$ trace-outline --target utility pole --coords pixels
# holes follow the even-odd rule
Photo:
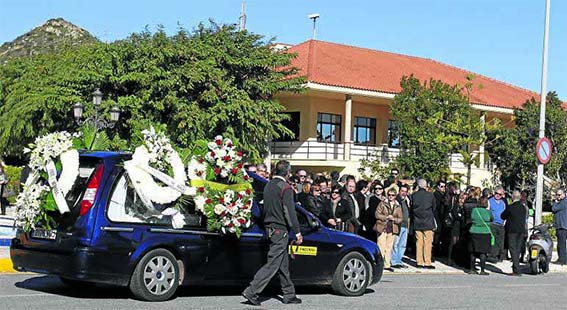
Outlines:
[[[241,7],[241,13],[239,19],[239,31],[247,30],[246,29],[246,21],[247,17],[245,11],[245,2],[242,2]]]
[[[542,65],[541,91],[540,104],[539,134],[540,139],[545,136],[545,125],[547,85],[547,68],[549,27],[550,9],[550,0],[546,0],[545,13],[544,40],[543,48]],[[536,195],[535,225],[541,224],[542,218],[543,187],[544,163],[539,162],[537,170]]]

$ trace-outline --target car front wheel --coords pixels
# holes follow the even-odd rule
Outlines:
[[[350,252],[342,258],[337,267],[333,276],[332,287],[335,293],[346,296],[359,296],[363,294],[368,286],[370,281],[370,268],[369,264],[364,256],[357,252]]]
[[[130,289],[134,296],[142,300],[151,301],[164,301],[169,299],[175,292],[179,283],[179,267],[176,259],[172,253],[164,249],[156,249],[149,252],[139,261],[131,278],[130,285]]]

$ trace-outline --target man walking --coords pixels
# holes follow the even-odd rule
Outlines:
[[[302,244],[303,238],[299,229],[299,223],[297,218],[293,196],[293,189],[287,182],[291,172],[291,167],[288,161],[282,160],[276,164],[274,177],[266,186],[264,190],[264,205],[262,217],[268,233],[269,241],[269,248],[266,264],[259,269],[248,287],[244,290],[242,294],[251,305],[261,305],[257,295],[262,292],[276,273],[279,275],[281,287],[283,292],[283,304],[298,304],[302,302],[295,294],[295,290],[289,274],[288,242],[288,229],[291,229],[295,235],[297,245]]]
[[[413,203],[412,209],[413,211],[413,219],[416,241],[416,261],[418,268],[435,269],[432,265],[431,256],[433,237],[434,231],[437,227],[434,216],[434,198],[433,193],[426,191],[427,183],[425,179],[420,179],[417,181],[418,191],[413,194],[411,199]]]
[[[552,207],[552,211],[554,215],[554,224],[556,229],[557,241],[558,241],[557,246],[559,258],[557,259],[556,264],[563,265],[567,264],[567,250],[566,246],[567,234],[567,201],[565,191],[565,189],[558,189],[556,193],[556,202]]]
[[[520,249],[522,245],[522,240],[525,233],[526,225],[526,208],[521,201],[521,193],[516,189],[512,194],[513,203],[506,207],[505,211],[501,214],[502,219],[506,220],[505,225],[506,234],[509,248],[512,258],[513,265],[512,269],[513,271],[512,275],[520,276],[521,274],[519,269]]]
[[[398,196],[397,200],[400,205],[402,209],[402,215],[403,215],[398,236],[396,238],[393,247],[391,263],[393,268],[408,268],[404,265],[402,260],[406,249],[406,245],[408,236],[409,220],[410,200],[408,196],[409,186],[403,183],[400,187]]]
[[[495,239],[495,244],[492,248],[492,261],[503,261],[506,257],[506,253],[504,249],[505,241],[505,235],[504,220],[501,216],[502,212],[506,209],[506,203],[504,199],[504,189],[500,186],[496,186],[494,196],[488,200],[489,208],[493,216],[493,221],[491,224],[491,229]]]

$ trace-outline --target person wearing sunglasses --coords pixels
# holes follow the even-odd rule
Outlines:
[[[384,188],[382,184],[379,180],[374,180],[371,185],[370,195],[365,199],[365,211],[363,220],[363,224],[366,229],[366,233],[365,237],[369,240],[376,242],[378,237],[376,233],[373,228],[376,222],[375,212],[378,206],[381,201],[386,201],[387,199],[384,194]]]
[[[497,186],[494,190],[494,196],[488,199],[488,208],[491,212],[493,217],[493,221],[491,224],[491,229],[495,239],[495,244],[492,248],[491,256],[489,261],[494,262],[500,262],[506,259],[507,254],[504,248],[505,242],[505,234],[504,219],[502,219],[501,215],[505,210],[507,205],[505,199],[505,195],[504,190],[501,186]]]
[[[403,213],[400,205],[396,199],[397,193],[395,189],[391,188],[387,190],[387,201],[382,201],[378,206],[375,213],[376,220],[374,230],[378,236],[377,241],[384,259],[384,269],[393,272],[394,270],[391,266],[391,255],[395,238],[399,234],[400,228],[399,226],[403,219]]]
[[[330,228],[342,230],[349,230],[349,226],[348,225],[349,221],[352,217],[352,211],[349,204],[345,202],[342,196],[342,188],[338,185],[334,185],[331,190],[331,200],[329,204],[324,209],[321,215],[322,222],[328,227]],[[350,230],[353,230],[352,224],[350,228]]]

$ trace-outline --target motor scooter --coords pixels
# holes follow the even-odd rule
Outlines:
[[[549,230],[552,226],[551,224],[540,224],[530,229],[532,232],[528,240],[527,248],[529,255],[529,264],[531,273],[535,275],[542,273],[547,273],[549,270],[549,265],[552,259],[553,243]]]

